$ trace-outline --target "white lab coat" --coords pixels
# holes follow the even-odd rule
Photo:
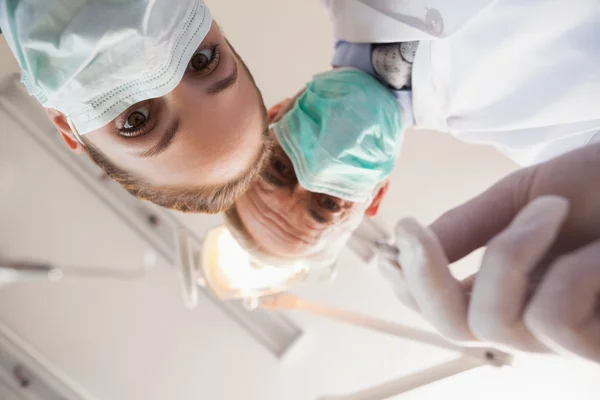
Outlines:
[[[600,10],[599,0],[324,0],[330,9],[336,38],[352,42],[393,42],[421,40],[413,69],[413,105],[417,126],[449,132],[462,140],[493,145],[522,166],[537,163],[600,139]]]

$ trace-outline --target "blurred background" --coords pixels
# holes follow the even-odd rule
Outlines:
[[[241,317],[202,294],[194,311],[183,308],[178,277],[169,262],[144,239],[143,229],[150,231],[162,222],[150,221],[144,229],[125,220],[69,170],[77,166],[61,161],[45,144],[26,132],[27,127],[0,111],[0,256],[37,259],[68,266],[98,266],[134,271],[142,267],[147,253],[157,254],[156,266],[140,280],[68,279],[56,283],[32,282],[0,287],[0,399],[4,390],[19,399],[60,397],[28,397],[8,387],[15,366],[2,345],[22,348],[50,374],[48,379],[69,387],[82,399],[115,400],[201,399],[302,400],[352,393],[446,361],[455,356],[449,352],[296,312],[285,315],[299,336],[280,353],[252,334]],[[209,0],[214,17],[252,71],[268,106],[295,94],[315,73],[329,69],[333,41],[327,14],[319,1],[241,0]],[[516,167],[492,148],[464,144],[439,132],[409,132],[393,177],[391,187],[375,222],[390,233],[399,217],[412,216],[427,224],[448,209],[472,197]],[[408,393],[398,399],[438,399],[459,396],[463,399],[564,399],[597,399],[600,388],[596,369],[576,361],[549,357],[518,356],[513,369],[482,368]],[[294,291],[306,298],[429,330],[421,318],[402,308],[375,269],[349,249],[341,255],[337,280],[307,284]],[[168,214],[183,223],[200,239],[208,229],[222,224],[220,216]],[[0,74],[6,75],[19,70],[4,41],[0,38]],[[454,266],[456,274],[463,277],[476,268],[479,253]],[[40,110],[17,107],[23,120],[39,118]]]

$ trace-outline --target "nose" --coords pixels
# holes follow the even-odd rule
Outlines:
[[[292,188],[290,193],[290,197],[288,202],[287,212],[291,213],[295,209],[303,209],[303,207],[297,207],[300,206],[306,202],[310,195],[310,192],[301,186],[300,184],[296,183]]]

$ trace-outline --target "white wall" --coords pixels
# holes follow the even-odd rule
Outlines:
[[[209,399],[304,400],[327,394],[351,392],[399,376],[447,359],[450,355],[425,347],[302,314],[291,314],[306,332],[303,338],[281,362],[248,337],[209,302],[202,302],[194,313],[183,309],[176,276],[160,262],[157,269],[140,282],[68,281],[55,285],[31,284],[0,289],[0,318],[98,399],[115,400]],[[20,256],[31,254],[43,259],[76,265],[100,265],[133,268],[140,263],[145,246],[122,224],[73,181],[11,123],[2,118],[0,138],[0,253]],[[240,0],[211,0],[213,13],[238,51],[244,56],[261,86],[268,104],[295,93],[313,73],[327,68],[332,45],[326,16],[320,8],[320,1]],[[399,216],[412,215],[428,223],[446,209],[470,197],[513,168],[512,164],[490,148],[469,146],[437,133],[408,134],[405,148],[393,176],[393,186],[380,211],[388,229]],[[464,399],[489,399],[522,398],[523,392],[547,399],[561,399],[576,392],[578,399],[596,399],[599,388],[590,370],[552,359],[526,360],[521,375],[499,374],[495,371],[485,371],[410,394],[407,399],[444,398],[455,394]],[[372,267],[361,265],[349,251],[340,259],[341,273],[336,282],[302,288],[298,292],[310,298],[400,322],[425,326],[417,317],[402,309]],[[215,217],[187,216],[183,218],[198,233],[219,222]],[[6,62],[6,48],[0,43],[0,71],[14,69],[14,63]],[[463,264],[464,270],[476,267],[475,258]]]
[[[263,93],[267,105],[271,105],[285,98],[296,94],[314,74],[329,69],[333,41],[327,13],[321,5],[321,0],[297,0],[293,1],[265,0],[242,1],[238,0],[207,0],[215,20],[220,24],[231,43],[245,60]]]

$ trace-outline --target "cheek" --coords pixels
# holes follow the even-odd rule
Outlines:
[[[365,212],[368,207],[368,203],[356,203],[348,202],[344,207],[340,216],[340,224],[351,227],[355,227],[358,226],[365,216]]]
[[[240,176],[252,166],[258,158],[262,147],[262,126],[254,122],[255,116],[237,114],[235,102],[226,102],[220,101],[215,109],[215,104],[205,107],[191,99],[185,110],[182,110],[182,132],[181,139],[186,142],[183,146],[190,157],[198,162],[205,163],[206,173],[219,173],[226,182]]]
[[[123,169],[135,171],[136,166],[135,161],[129,153],[135,151],[139,146],[137,141],[127,141],[122,138],[116,136],[110,127],[113,123],[113,122],[99,129],[90,132],[82,136],[83,141],[87,144],[88,153],[91,145],[113,164]]]
[[[115,139],[109,127],[109,125],[115,124],[112,122],[101,128],[92,131],[82,136],[83,140],[90,143],[96,147],[100,150],[105,153],[109,152],[111,148],[115,146]]]

